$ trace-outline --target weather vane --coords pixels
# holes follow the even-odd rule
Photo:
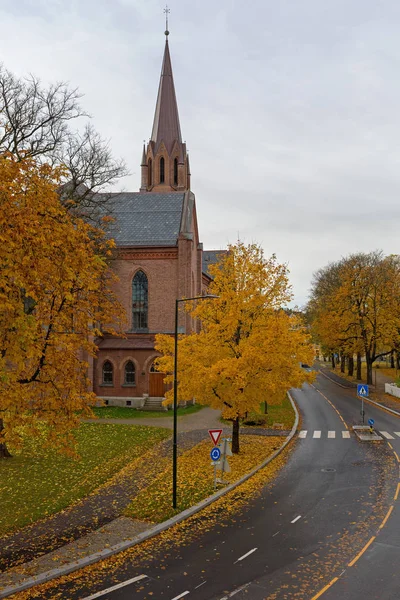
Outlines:
[[[168,5],[165,6],[164,12],[166,16],[166,26],[165,35],[167,36],[169,35],[168,24],[168,15],[170,12],[170,8],[169,10]]]

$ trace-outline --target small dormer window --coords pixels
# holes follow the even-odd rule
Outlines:
[[[178,160],[176,157],[174,160],[174,185],[178,186]]]
[[[160,183],[164,183],[165,181],[165,162],[164,157],[161,157],[160,160]]]
[[[149,187],[152,186],[152,161],[153,160],[149,159],[148,164],[148,185]]]

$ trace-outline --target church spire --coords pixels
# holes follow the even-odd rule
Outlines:
[[[177,101],[175,91],[168,41],[168,36],[166,40],[160,80],[156,106],[152,132],[151,140],[155,145],[156,152],[163,141],[169,153],[175,142],[182,143]]]
[[[142,158],[141,170],[142,174],[142,182],[140,191],[164,192],[175,191],[185,191],[189,189],[190,179],[186,144],[182,140],[178,110],[168,40],[169,33],[168,26],[168,16],[169,10],[167,6],[164,11],[166,15],[165,46],[152,132],[146,151]]]

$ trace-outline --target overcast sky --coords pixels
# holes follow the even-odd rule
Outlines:
[[[381,249],[386,253],[400,253],[400,204],[400,1],[396,0],[255,0],[247,3],[234,0],[170,0],[169,39],[182,131],[190,153],[192,188],[196,195],[200,235],[206,249],[218,249],[236,241],[238,234],[244,242],[259,241],[267,254],[275,253],[280,261],[289,265],[296,303],[305,303],[313,271],[351,252]],[[139,190],[142,143],[151,133],[164,45],[164,2],[149,0],[0,0],[0,62],[20,76],[33,72],[46,83],[63,80],[79,88],[84,95],[82,105],[93,116],[93,125],[109,141],[114,154],[124,158],[132,174],[120,184],[127,192]]]

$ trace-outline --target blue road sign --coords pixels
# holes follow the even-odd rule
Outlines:
[[[372,418],[368,420],[368,424],[372,427],[374,424],[374,418],[373,420]]]
[[[368,385],[362,384],[358,384],[357,387],[357,395],[361,397],[368,397],[369,393],[369,389]]]
[[[220,447],[215,447],[211,450],[210,454],[211,458],[213,461],[217,461],[220,459],[221,455],[221,450],[218,448]]]

